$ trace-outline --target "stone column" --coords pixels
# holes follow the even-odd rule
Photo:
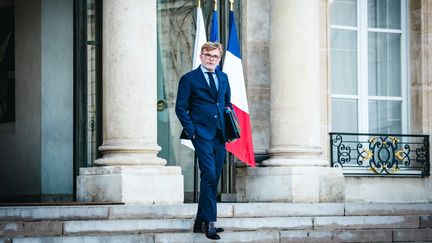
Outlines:
[[[320,55],[319,2],[315,0],[298,1],[292,0],[273,1],[271,10],[270,25],[270,60],[271,96],[270,125],[271,129],[269,154],[271,158],[262,163],[268,166],[296,166],[317,165],[322,166],[328,163],[321,158],[322,151],[320,137],[320,110],[321,106],[320,91]]]
[[[409,133],[414,134],[432,134],[432,68],[430,64],[432,60],[432,2],[425,0],[411,0],[409,3],[409,32],[410,51],[409,56],[410,70],[410,85],[409,89],[410,95],[410,127],[411,129]],[[432,177],[427,177],[428,195],[429,201],[432,202]],[[430,143],[429,151],[432,151],[432,143]]]
[[[326,82],[326,77],[322,80],[321,70],[326,68],[326,63],[321,62],[321,42],[326,40],[327,36],[326,31],[321,31],[320,22],[326,20],[327,15],[320,12],[328,6],[324,1],[308,0],[273,0],[270,5],[270,69],[271,91],[270,128],[270,147],[268,151],[270,158],[261,164],[268,167],[246,170],[239,173],[240,184],[248,189],[239,195],[243,200],[252,201],[324,202],[333,201],[341,201],[343,197],[343,178],[340,169],[324,168],[330,164],[323,156],[321,134],[321,112],[322,106],[321,89],[321,82]],[[330,176],[340,180],[336,184],[328,185],[331,181]],[[277,190],[269,189],[277,185]]]
[[[180,167],[165,167],[166,161],[156,155],[161,149],[157,144],[157,115],[156,105],[157,83],[157,34],[156,1],[117,0],[105,0],[103,6],[103,124],[104,140],[103,144],[99,149],[103,154],[103,158],[98,159],[93,163],[98,167],[86,168],[81,168],[78,180],[78,201],[109,201],[129,203],[162,204],[167,203],[183,203],[183,180]]]

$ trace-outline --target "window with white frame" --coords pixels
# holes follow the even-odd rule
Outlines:
[[[333,132],[351,132],[388,133],[399,134],[407,131],[407,61],[406,47],[407,43],[407,0],[332,0],[331,5],[330,21],[331,25],[330,33],[331,39],[331,115]]]

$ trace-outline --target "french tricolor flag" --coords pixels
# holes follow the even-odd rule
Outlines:
[[[234,13],[231,9],[230,14],[230,33],[223,68],[223,70],[228,76],[231,89],[231,102],[233,105],[234,110],[239,120],[241,130],[241,134],[240,138],[234,142],[226,144],[226,149],[242,161],[255,168],[255,160],[252,139],[252,133],[245,84],[242,63],[240,52],[240,47],[238,41],[238,35],[236,29]]]

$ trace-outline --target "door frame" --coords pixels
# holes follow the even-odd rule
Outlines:
[[[95,8],[95,18],[96,23],[95,28],[96,35],[94,40],[89,41],[87,37],[87,14],[88,0],[74,0],[74,44],[73,42],[74,50],[74,78],[73,76],[74,84],[73,116],[74,121],[73,128],[73,200],[76,201],[77,187],[77,176],[79,176],[79,169],[83,167],[88,167],[93,165],[93,160],[88,164],[88,139],[87,132],[89,128],[88,117],[88,100],[88,60],[87,49],[89,45],[94,45],[96,48],[95,62],[96,62],[95,78],[96,84],[96,121],[94,127],[96,134],[96,146],[99,147],[102,143],[103,139],[102,134],[102,0],[94,0]],[[98,150],[97,157],[101,157],[101,154]]]

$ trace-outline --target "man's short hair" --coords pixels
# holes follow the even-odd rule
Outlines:
[[[206,51],[219,50],[221,57],[223,53],[223,45],[218,42],[207,42],[203,44],[201,48],[201,52]]]

